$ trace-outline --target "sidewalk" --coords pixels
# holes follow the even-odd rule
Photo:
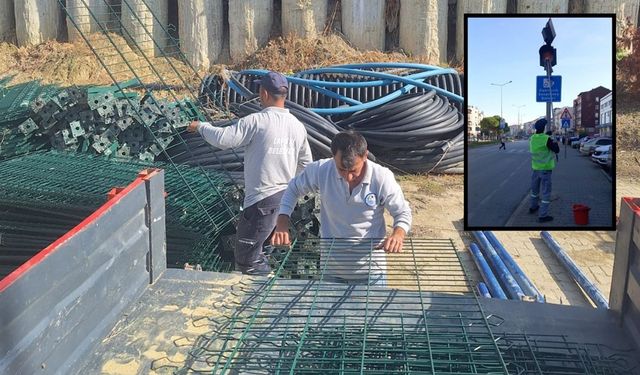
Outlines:
[[[565,228],[570,227],[600,227],[611,226],[613,213],[612,196],[612,183],[603,169],[591,161],[590,157],[582,156],[577,149],[567,148],[565,157],[564,145],[561,145],[558,162],[552,176],[552,200],[549,213],[555,220],[545,223],[538,223],[536,214],[529,214],[529,191],[505,225],[507,227]],[[580,226],[575,224],[572,208],[573,204],[582,204],[590,207],[589,218],[589,225]]]

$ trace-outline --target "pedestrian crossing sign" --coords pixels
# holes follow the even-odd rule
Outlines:
[[[561,119],[564,120],[570,120],[572,117],[568,109],[569,108],[565,108],[562,114],[561,115]]]

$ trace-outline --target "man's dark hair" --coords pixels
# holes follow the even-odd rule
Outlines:
[[[332,155],[336,155],[340,150],[342,159],[342,163],[345,168],[351,168],[355,165],[356,157],[361,157],[365,156],[367,149],[367,143],[364,137],[359,133],[352,130],[339,132],[333,139],[331,145]]]
[[[284,87],[281,88],[277,90],[269,90],[265,88],[265,91],[272,97],[278,99],[286,99],[288,95],[288,89]]]

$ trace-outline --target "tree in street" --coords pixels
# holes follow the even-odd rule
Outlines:
[[[500,129],[500,115],[495,115],[493,116],[483,118],[480,122],[481,131],[484,136],[488,136],[492,138],[496,138],[500,134],[504,134],[509,133],[509,126],[505,121],[504,125],[504,129]]]

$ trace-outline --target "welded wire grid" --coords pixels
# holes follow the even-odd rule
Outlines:
[[[277,251],[271,254],[275,277],[242,281],[234,287],[234,293],[244,300],[236,310],[219,308],[227,313],[219,321],[219,329],[192,351],[193,362],[190,369],[208,367],[214,373],[313,373],[387,373],[398,372],[477,374],[482,373],[506,373],[506,365],[502,360],[487,320],[467,280],[453,243],[449,240],[408,239],[402,253],[388,254],[376,249],[380,240],[311,240],[297,243],[288,251]],[[300,276],[299,280],[283,278],[284,274]]]
[[[59,208],[70,209],[86,207],[95,209],[105,202],[107,193],[111,188],[127,186],[141,170],[151,167],[164,167],[161,163],[151,164],[129,160],[125,161],[70,153],[51,152],[36,153],[0,162],[0,199],[19,208],[26,202],[38,202],[44,211],[58,212]],[[185,261],[201,264],[205,270],[227,270],[228,266],[220,258],[218,250],[219,235],[233,226],[240,198],[225,177],[215,172],[209,172],[207,180],[198,171],[182,166],[165,169],[165,178],[168,264],[173,267],[182,266]],[[191,191],[182,188],[184,179],[189,183]],[[230,202],[235,206],[231,215],[226,208]],[[210,181],[217,183],[218,190],[210,189]],[[206,212],[200,208],[200,202],[206,206]],[[199,201],[193,199],[192,191],[198,196]],[[42,249],[34,247],[33,251]]]
[[[201,79],[196,69],[191,66],[180,50],[178,40],[171,36],[167,25],[155,13],[168,11],[154,8],[154,3],[143,0],[134,2],[127,0],[122,0],[116,5],[107,0],[96,0],[100,7],[90,6],[88,0],[81,0],[76,7],[67,6],[65,1],[59,0],[60,4],[78,33],[96,56],[115,84],[123,92],[127,92],[135,88],[121,86],[120,81],[134,79],[138,82],[135,89],[142,91],[156,112],[170,118],[169,108],[165,108],[156,97],[163,97],[176,103],[184,112],[193,114],[190,119],[210,120],[209,114],[200,110],[195,94]],[[135,109],[153,141],[158,144],[160,135],[146,122],[144,109],[130,101],[130,106]],[[190,191],[199,207],[208,215],[206,207],[184,177],[180,169],[174,169],[183,181],[186,189]],[[186,145],[179,129],[174,126],[172,130],[177,141]],[[163,153],[169,165],[177,166],[163,148]],[[215,181],[208,181],[212,190],[220,189]],[[234,213],[232,205],[227,203],[225,209],[229,213]],[[204,178],[210,179],[203,169],[196,165]],[[233,176],[227,173],[227,177],[235,183]],[[107,9],[101,13],[95,9]],[[194,104],[187,107],[186,102]],[[212,223],[216,220],[210,217]],[[224,167],[223,172],[228,172]]]
[[[533,335],[508,333],[495,336],[499,347],[510,374],[545,374],[554,375],[577,374],[640,374],[640,365],[635,351],[622,351],[598,344],[588,343],[580,343],[573,341],[562,335]]]
[[[378,240],[360,241],[333,239],[311,239],[295,243],[291,249],[272,252],[270,257],[274,272],[273,277],[245,277],[231,287],[231,293],[220,303],[215,305],[216,314],[208,320],[213,323],[213,331],[202,335],[196,340],[181,371],[220,374],[379,374],[402,373],[447,374],[633,374],[635,363],[633,353],[616,351],[601,345],[572,342],[562,335],[495,334],[507,317],[487,316],[472,291],[456,249],[450,240],[406,239],[402,253],[377,255]],[[352,277],[338,279],[336,275],[345,276],[350,269]]]

